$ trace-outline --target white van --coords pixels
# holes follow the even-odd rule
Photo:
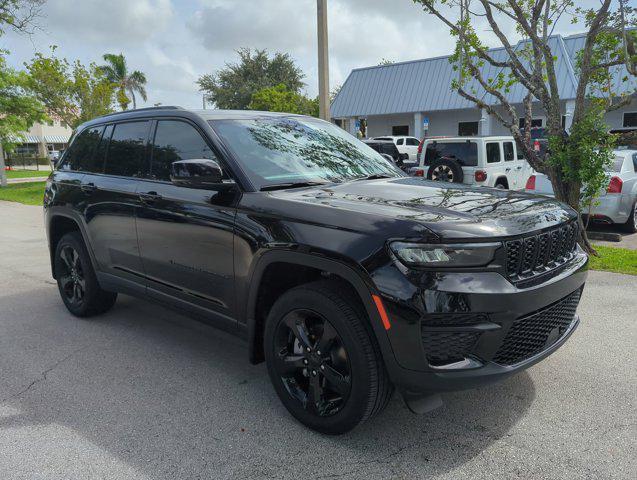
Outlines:
[[[450,182],[515,190],[524,189],[526,181],[532,172],[530,165],[523,159],[512,136],[486,136],[484,137],[453,137],[425,139],[418,166],[410,169],[410,174],[417,176],[423,176],[429,179]]]

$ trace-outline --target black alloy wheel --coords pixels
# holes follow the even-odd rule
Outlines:
[[[64,245],[60,252],[63,266],[58,273],[61,291],[66,297],[67,301],[74,305],[80,306],[85,297],[86,287],[86,281],[80,260],[79,254],[71,245]]]
[[[350,430],[383,410],[391,397],[393,388],[384,366],[381,353],[367,314],[355,291],[346,284],[335,280],[320,280],[292,288],[281,295],[269,310],[263,335],[265,359],[272,384],[282,403],[295,418],[308,427],[325,434],[341,434]]]
[[[103,290],[100,286],[95,273],[87,250],[80,232],[70,232],[62,237],[56,245],[54,257],[54,269],[60,295],[67,309],[75,316],[86,317],[103,313],[109,310],[114,304],[117,298],[117,293]]]
[[[275,368],[283,384],[291,396],[297,399],[309,413],[319,416],[330,416],[340,411],[348,399],[351,387],[351,372],[348,356],[342,340],[330,322],[319,313],[303,309],[290,311],[278,325],[275,340]]]

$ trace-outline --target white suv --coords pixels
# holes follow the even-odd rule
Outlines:
[[[526,180],[533,171],[528,163],[519,155],[515,141],[512,136],[490,136],[486,137],[453,137],[429,139],[424,140],[418,166],[410,169],[410,173],[415,176],[424,176],[428,179],[515,190],[524,189]]]
[[[400,154],[408,154],[408,161],[412,163],[412,164],[417,161],[417,157],[418,147],[421,141],[416,138],[409,136],[383,136],[379,137],[374,137],[373,140],[388,140],[394,142]]]

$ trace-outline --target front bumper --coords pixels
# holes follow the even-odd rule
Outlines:
[[[381,293],[391,321],[391,328],[386,332],[393,355],[386,363],[391,379],[401,391],[417,394],[468,389],[498,381],[527,368],[548,356],[563,345],[580,323],[574,312],[586,279],[588,258],[580,249],[559,274],[541,284],[526,288],[518,288],[497,272],[460,273],[456,272],[410,272],[406,275],[391,264],[374,274],[374,280]]]

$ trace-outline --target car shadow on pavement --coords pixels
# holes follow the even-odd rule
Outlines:
[[[122,295],[111,312],[90,320],[76,319],[65,311],[54,286],[0,299],[21,308],[11,313],[16,322],[1,325],[5,332],[0,361],[0,437],[11,434],[13,443],[24,442],[23,455],[36,456],[44,474],[50,459],[65,445],[65,454],[86,466],[84,478],[90,478],[91,466],[112,463],[130,468],[128,478],[267,478],[362,476],[426,476],[448,472],[481,455],[490,445],[506,438],[516,423],[526,414],[535,397],[533,381],[526,372],[502,383],[477,390],[444,395],[445,406],[421,417],[410,414],[397,393],[384,413],[345,436],[332,437],[321,435],[302,427],[284,409],[270,385],[264,365],[250,366],[245,342],[164,308]],[[11,455],[5,457],[8,467],[23,460]]]

